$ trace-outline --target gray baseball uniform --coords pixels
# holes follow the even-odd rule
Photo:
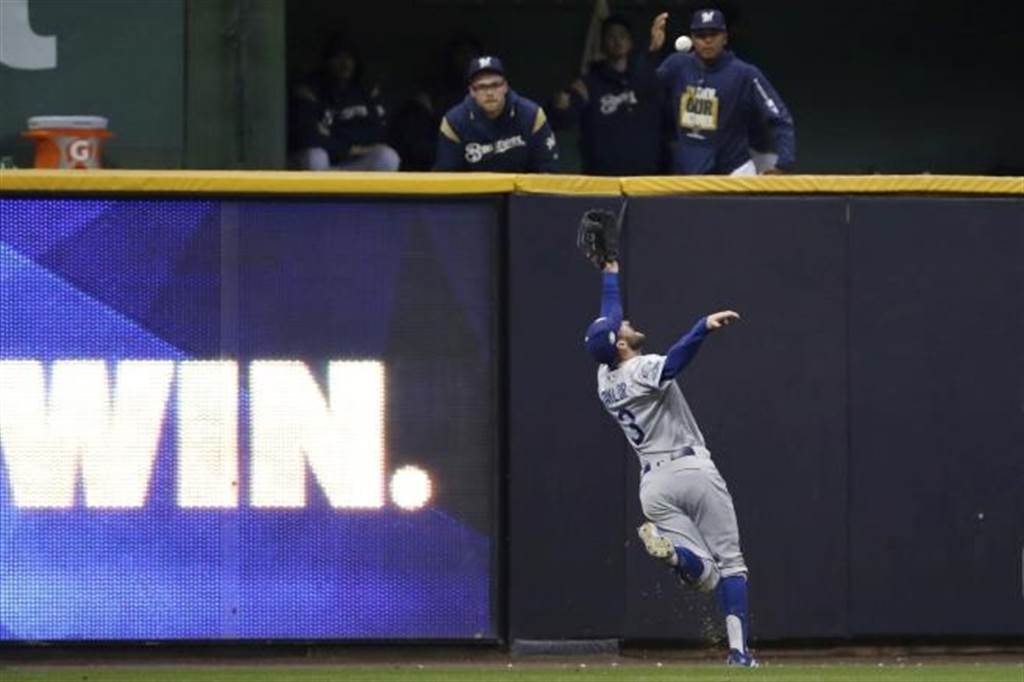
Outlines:
[[[734,311],[724,311],[700,320],[663,355],[638,355],[636,351],[644,337],[623,319],[617,261],[604,259],[601,313],[587,328],[583,345],[598,364],[598,395],[636,452],[641,465],[640,501],[647,520],[636,529],[648,555],[668,563],[684,583],[703,591],[717,590],[724,615],[730,650],[726,664],[754,667],[758,664],[746,647],[748,614],[747,570],[740,548],[738,526],[730,492],[713,462],[697,423],[675,379],[693,358],[712,327],[717,328],[739,317]],[[719,10],[706,10],[700,16],[721,20]]]
[[[598,369],[598,393],[607,410],[619,424],[638,456],[641,468],[640,499],[644,513],[674,545],[685,547],[703,559],[708,568],[699,587],[708,590],[713,589],[720,578],[748,573],[740,549],[738,525],[731,496],[711,457],[695,419],[678,384],[672,379],[662,380],[667,356],[643,355],[634,357],[613,368],[603,364]]]

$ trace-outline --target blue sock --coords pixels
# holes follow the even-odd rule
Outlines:
[[[678,560],[678,564],[676,568],[685,582],[689,584],[696,583],[700,578],[704,571],[704,561],[694,553],[684,547],[678,546],[675,549]]]
[[[741,643],[742,647],[741,651],[746,651],[748,604],[747,580],[744,575],[726,577],[721,579],[718,586],[718,594],[721,608],[726,617],[731,616],[737,617],[742,627]],[[730,642],[731,648],[738,648],[735,643]]]

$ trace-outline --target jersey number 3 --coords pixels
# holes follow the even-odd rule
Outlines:
[[[635,417],[632,412],[625,408],[620,408],[616,414],[623,428],[631,434],[627,436],[635,445],[639,445],[643,442],[645,435],[641,428],[635,424]]]

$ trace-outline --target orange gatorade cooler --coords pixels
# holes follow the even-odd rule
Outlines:
[[[28,130],[22,133],[23,136],[33,140],[35,144],[34,167],[39,168],[101,168],[101,144],[112,135],[107,129],[108,120],[104,117],[96,116],[36,116],[28,119]]]

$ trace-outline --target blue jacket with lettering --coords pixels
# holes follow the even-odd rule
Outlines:
[[[367,146],[384,142],[387,138],[387,116],[377,88],[363,86],[355,82],[344,88],[337,88],[325,74],[316,74],[293,87],[289,103],[288,120],[288,146],[291,151],[319,147],[326,150],[332,163],[337,163],[350,157],[351,147],[357,145]]]
[[[588,73],[570,86],[570,108],[564,112],[550,107],[552,123],[556,130],[578,122],[581,130],[580,145],[583,172],[592,175],[653,175],[661,170],[664,125],[663,92],[653,65],[645,55],[631,55],[626,72],[618,72],[604,61],[595,62]]]
[[[438,136],[437,158],[433,169],[437,171],[525,172],[557,173],[558,150],[556,140],[542,107],[509,89],[504,110],[496,119],[489,119],[469,95],[459,104],[449,110],[442,119]]]
[[[725,50],[717,61],[709,67],[693,53],[676,53],[668,57],[657,69],[658,76],[667,88],[675,119],[677,145],[674,151],[673,169],[676,174],[728,174],[750,160],[750,129],[759,124],[767,128],[773,149],[779,156],[777,167],[788,170],[795,162],[795,132],[793,120],[779,95],[758,68],[741,60]]]

